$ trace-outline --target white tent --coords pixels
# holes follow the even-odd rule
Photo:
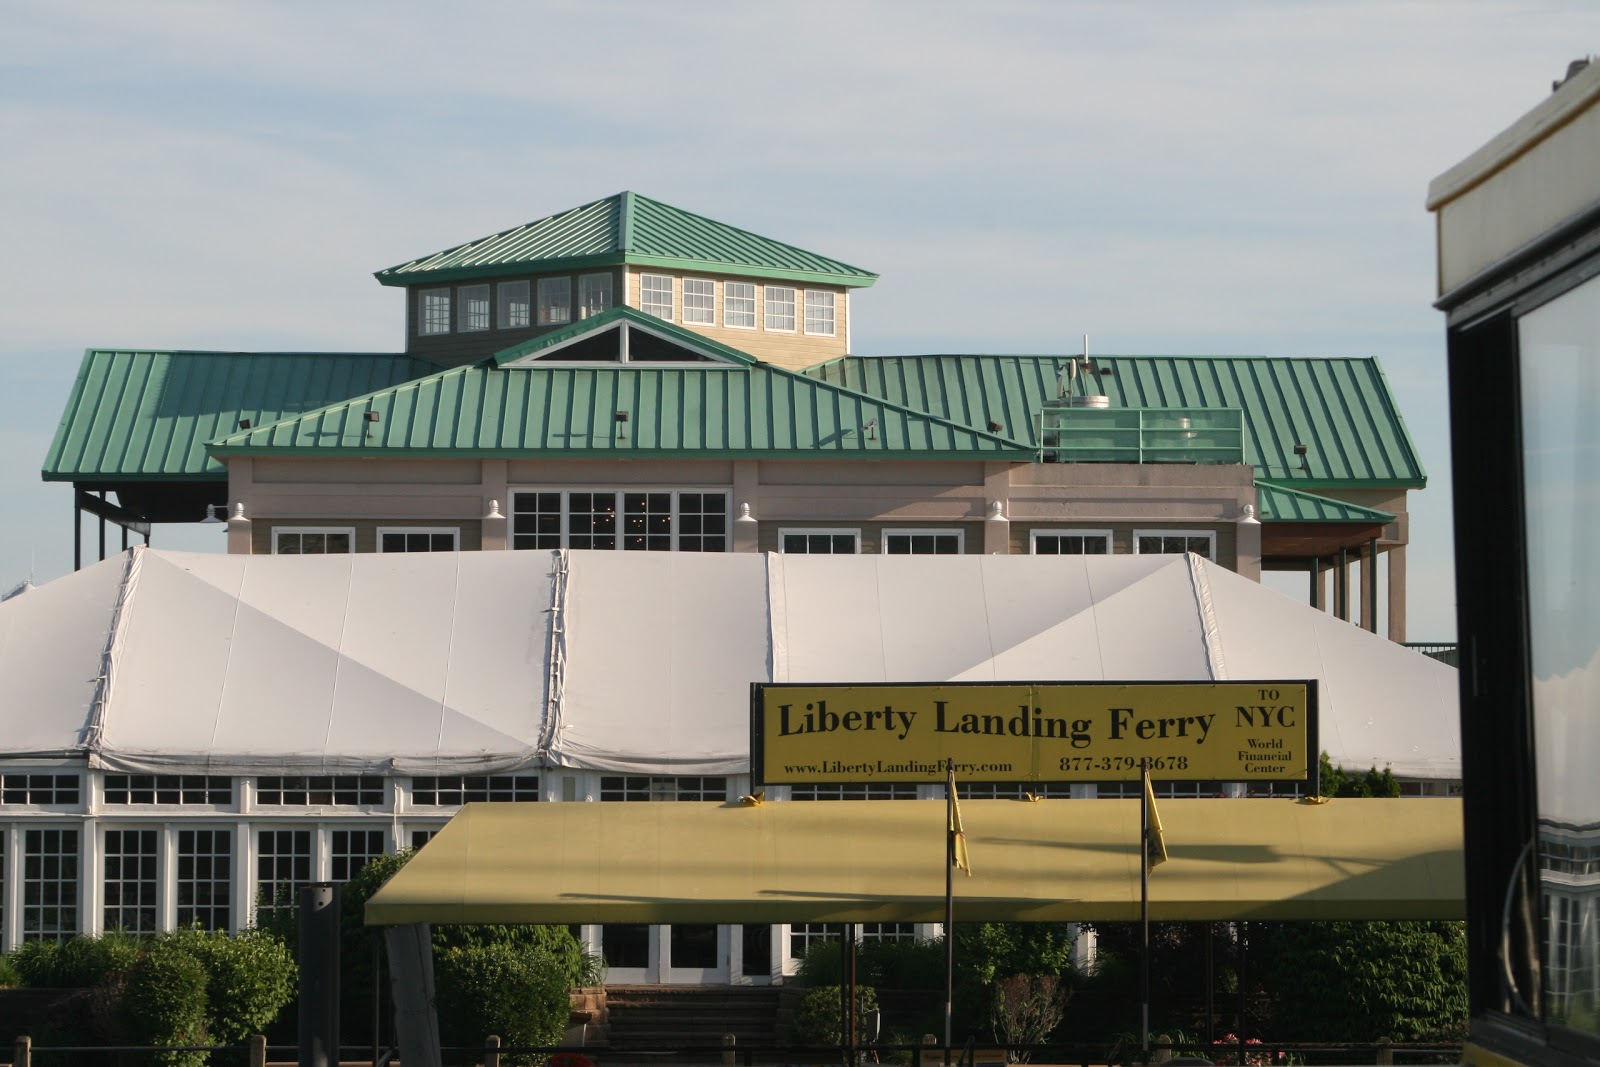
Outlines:
[[[732,774],[748,770],[750,682],[1129,681],[1315,678],[1320,682],[1321,747],[1346,767],[1387,766],[1402,777],[1460,778],[1456,671],[1192,556],[840,556],[587,552],[494,552],[303,557],[197,554],[138,549],[0,603],[0,757],[85,754],[92,765],[125,771],[482,773],[533,764],[629,773]]]

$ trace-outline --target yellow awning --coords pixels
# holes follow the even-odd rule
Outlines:
[[[944,914],[946,808],[942,801],[771,802],[757,806],[711,803],[544,803],[468,805],[367,903],[366,923],[657,923],[940,922]],[[1287,799],[1161,799],[1160,812],[1170,858],[1150,878],[1151,917],[1155,920],[1459,919],[1465,916],[1460,803],[1449,799],[1339,799],[1315,806]],[[958,921],[1131,921],[1139,918],[1139,801],[1050,799],[1045,801],[963,800],[963,815],[974,873],[955,882]]]

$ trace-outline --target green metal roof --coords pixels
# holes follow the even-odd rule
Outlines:
[[[644,328],[692,349],[742,365],[757,363],[753,356],[701,334],[630,307],[618,306],[592,318],[580,321],[562,329],[537,337],[497,353],[492,358],[496,365],[503,366],[518,361],[540,357],[540,353],[554,349],[576,338],[602,330],[614,323],[625,322]],[[545,357],[553,361],[561,361],[559,350]]]
[[[874,284],[877,274],[626,191],[375,273],[381,284],[401,286],[521,273],[537,273],[629,264],[859,287]]]
[[[437,364],[402,355],[378,354],[117,351],[87,350],[42,470],[45,481],[217,481],[227,478],[224,467],[205,453],[204,442],[236,429],[243,418],[260,425],[438,370]]]
[[[383,457],[439,456],[448,454],[640,457],[772,457],[824,455],[870,459],[974,458],[1027,461],[1034,456],[1028,445],[765,364],[558,363],[503,367],[487,360],[384,389],[271,425],[234,434],[211,445],[212,455],[333,455]],[[597,316],[586,328],[603,329],[610,324]]]
[[[1299,359],[1256,357],[1094,356],[1098,370],[1078,380],[1077,390],[1108,395],[1114,405],[1132,408],[1189,407],[1238,407],[1244,412],[1244,456],[1261,478],[1302,488],[1383,487],[1421,488],[1427,477],[1380,368],[1374,359]],[[808,375],[972,426],[1001,423],[1008,435],[1037,445],[1034,417],[1042,402],[1059,396],[1060,379],[1074,357],[1063,355],[930,355],[895,357],[844,357],[806,370]],[[1296,454],[1295,445],[1307,446],[1304,458]]]
[[[1293,489],[1258,479],[1256,483],[1259,512],[1262,522],[1298,522],[1347,523],[1367,525],[1381,525],[1394,521],[1396,516],[1390,513]]]

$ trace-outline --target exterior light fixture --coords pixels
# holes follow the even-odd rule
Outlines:
[[[1004,504],[998,500],[990,502],[986,522],[1005,523],[1010,522],[1004,512]]]
[[[505,521],[505,515],[501,512],[499,503],[497,499],[490,499],[487,512],[483,517],[484,521]]]
[[[1241,524],[1251,524],[1260,525],[1260,521],[1256,516],[1256,509],[1254,505],[1250,504],[1244,504],[1242,511],[1242,517],[1237,521]]]
[[[227,504],[218,505],[206,504],[206,516],[199,521],[201,525],[220,525],[224,523],[227,510]]]
[[[756,523],[757,521],[751,511],[751,506],[747,501],[740,504],[738,517],[735,521],[739,523]]]

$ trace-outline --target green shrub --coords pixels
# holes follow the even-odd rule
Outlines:
[[[501,940],[482,944],[467,944],[448,949],[435,955],[436,1005],[444,1045],[480,1046],[488,1034],[498,1034],[506,1046],[550,1046],[560,1043],[569,1017],[571,982],[560,961],[541,951]],[[504,1058],[510,1063],[533,1063],[541,1056],[511,1054]]]
[[[127,972],[141,953],[143,941],[135,935],[113,932],[100,937],[78,936],[62,942],[50,940],[32,941],[24,944],[9,958],[26,985],[35,988],[87,988],[100,985]]]
[[[11,956],[5,955],[0,955],[0,988],[10,988],[20,986],[24,984],[23,978],[13,962]]]
[[[191,956],[201,964],[207,976],[204,993],[206,1028],[213,1044],[243,1044],[251,1034],[262,1032],[296,995],[296,966],[286,946],[273,935],[253,930],[232,938],[223,932],[192,928],[163,935],[161,943]]]
[[[201,1045],[209,1043],[206,1025],[206,996],[207,974],[200,960],[170,941],[155,943],[130,969],[119,1007],[121,1016],[130,1036],[136,1043],[152,1045]],[[201,1052],[166,1052],[157,1054],[157,1062],[173,1067],[204,1067],[208,1056]]]
[[[838,1047],[844,1044],[844,1031],[841,1018],[841,1003],[843,994],[839,985],[811,987],[805,994],[795,1011],[788,1038],[791,1044],[804,1047]],[[858,984],[856,991],[858,1000],[858,1041],[864,1041],[866,1036],[863,1029],[866,1013],[877,1009],[876,989]]]

